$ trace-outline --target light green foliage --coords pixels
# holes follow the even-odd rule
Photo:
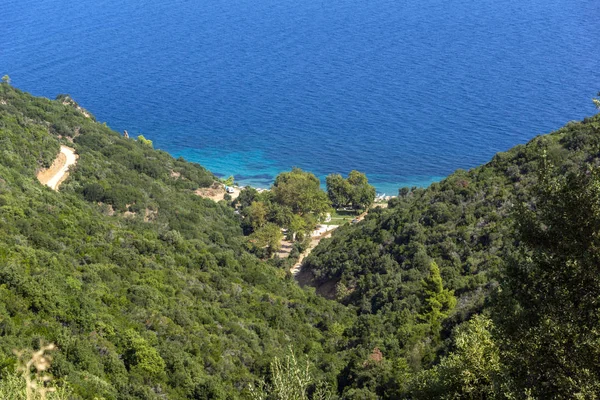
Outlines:
[[[283,234],[278,226],[272,223],[268,223],[258,229],[249,236],[249,242],[255,247],[259,249],[265,249],[267,258],[271,256],[281,248],[281,239],[283,238]]]
[[[368,183],[368,180],[365,174],[355,170],[354,170],[349,173],[347,181],[350,186],[350,200],[354,208],[361,209],[367,209],[373,202],[375,198],[376,192],[374,187]]]
[[[349,173],[347,180],[338,174],[332,174],[326,177],[327,191],[328,195],[333,205],[339,208],[350,204],[356,209],[367,209],[373,202],[375,198],[376,192],[374,187],[368,183],[368,180],[365,174],[355,170]]]
[[[275,358],[271,364],[272,380],[272,393],[275,398],[283,400],[303,400],[308,399],[307,389],[312,380],[310,372],[310,365],[306,359],[299,363],[293,353],[282,360]]]
[[[298,215],[292,215],[289,222],[288,227],[288,233],[291,235],[296,234],[309,233],[307,227],[312,225],[311,221],[307,218],[303,218]]]
[[[123,334],[124,350],[123,359],[127,368],[145,378],[153,379],[160,378],[164,373],[165,363],[155,348],[151,347],[146,340],[139,335],[135,330],[129,329]]]
[[[5,371],[4,376],[0,376],[0,399],[29,400],[60,400],[67,399],[68,392],[65,387],[56,388],[52,380],[52,376],[47,373],[52,361],[52,356],[48,353],[57,349],[53,343],[48,345],[42,345],[38,350],[13,350],[17,358],[16,372],[12,373]]]
[[[262,202],[253,201],[252,204],[244,209],[244,215],[251,227],[253,231],[255,231],[264,226],[267,222],[267,218],[268,210],[266,204]]]
[[[593,98],[592,100],[597,109],[599,109],[600,111],[600,99],[596,98]],[[598,96],[600,96],[600,92],[599,91]]]
[[[485,316],[477,315],[471,320],[458,327],[454,334],[454,350],[448,355],[443,357],[438,365],[417,375],[411,385],[411,392],[415,399],[489,399],[501,397],[498,391],[501,371],[500,352],[492,336],[493,325],[491,320]]]
[[[224,185],[228,186],[232,186],[234,184],[235,180],[234,176],[232,175],[224,179],[221,179],[221,181]]]
[[[442,321],[449,315],[456,305],[457,301],[452,291],[444,288],[439,268],[435,262],[431,262],[429,269],[429,274],[422,282],[424,297],[424,305],[421,312],[420,317],[431,326],[431,330],[434,335],[439,335]]]
[[[418,319],[425,323],[424,330],[417,329],[415,332],[423,337],[412,347],[413,353],[409,358],[413,367],[417,368],[422,362],[429,363],[433,361],[435,354],[440,345],[441,339],[442,322],[446,319],[455,308],[457,301],[452,290],[445,289],[442,280],[438,265],[434,261],[429,264],[429,274],[421,281],[423,302],[419,312]]]
[[[268,386],[263,381],[259,387],[250,384],[250,396],[252,400],[264,400],[268,399],[275,400],[327,400],[331,399],[332,395],[328,385],[322,382],[316,382],[312,372],[312,367],[306,356],[298,359],[290,348],[289,354],[282,359],[276,356],[270,364],[271,382]],[[314,387],[313,393],[309,397],[309,388]]]
[[[38,393],[34,393],[27,397],[26,383],[25,379],[18,373],[11,373],[0,378],[0,399],[13,400],[65,400],[70,399],[69,393],[63,388],[59,388],[55,391],[47,393],[44,398]]]
[[[272,189],[274,196],[276,202],[283,206],[287,206],[295,213],[301,215],[312,213],[319,216],[327,212],[330,208],[330,203],[326,195],[320,188],[320,184],[319,180],[314,174],[303,171],[299,168],[295,168],[290,172],[283,172],[277,176]]]
[[[1,78],[2,82],[3,83],[9,85],[11,81],[10,77],[7,75],[5,75]]]
[[[142,135],[140,135],[137,137],[137,141],[144,146],[151,148],[153,147],[153,143],[151,140],[147,139]]]

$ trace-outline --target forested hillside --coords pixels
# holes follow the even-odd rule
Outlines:
[[[195,196],[192,190],[213,183],[213,175],[198,165],[174,159],[164,152],[153,150],[148,142],[125,139],[76,107],[66,96],[54,101],[33,97],[0,83],[0,377],[9,377],[16,367],[13,349],[38,348],[40,340],[57,344],[50,372],[58,384],[66,383],[75,398],[131,399],[136,398],[239,398],[250,383],[268,374],[270,361],[290,347],[309,356],[319,371],[326,370],[331,382],[343,365],[337,351],[339,332],[353,317],[344,307],[301,290],[287,274],[262,262],[245,250],[240,222],[231,207]],[[74,148],[79,156],[77,165],[57,193],[36,181],[36,170],[50,165],[62,143]]]
[[[25,400],[22,361],[29,353],[13,354],[13,350],[36,350],[47,344],[53,360],[38,358],[40,370],[53,376],[48,384],[61,390],[48,400],[69,399],[420,399],[443,398],[500,399],[597,398],[600,391],[600,273],[600,116],[568,124],[558,131],[496,155],[489,163],[469,171],[458,171],[430,188],[403,188],[387,209],[373,208],[364,221],[340,227],[330,239],[324,239],[306,260],[302,273],[312,275],[313,285],[332,299],[316,295],[313,288],[301,288],[257,234],[267,227],[280,237],[282,225],[301,238],[330,205],[313,174],[298,170],[283,174],[269,194],[246,189],[236,202],[215,202],[195,195],[196,189],[212,185],[216,177],[200,166],[153,149],[150,140],[121,137],[65,95],[51,101],[21,92],[5,82],[0,85],[0,397]],[[62,144],[74,148],[80,158],[57,192],[39,183],[35,173],[51,165]],[[311,195],[312,210],[291,194],[297,185]],[[362,202],[341,198],[337,205]]]
[[[364,352],[377,347],[383,355],[404,364],[408,375],[417,372],[417,377],[401,379],[405,386],[399,390],[404,396],[430,398],[436,397],[473,396],[478,385],[488,391],[473,398],[494,397],[503,398],[507,392],[519,397],[529,393],[546,398],[550,393],[568,397],[578,394],[575,388],[588,378],[582,399],[598,391],[598,362],[576,367],[564,365],[579,362],[573,348],[599,338],[590,325],[586,336],[578,337],[577,329],[554,333],[553,352],[564,353],[560,339],[573,345],[572,361],[566,353],[563,360],[549,358],[539,333],[521,330],[522,337],[514,334],[525,320],[516,318],[524,304],[501,305],[497,295],[528,290],[529,308],[545,300],[552,307],[559,293],[537,293],[529,285],[550,288],[569,271],[533,275],[525,266],[531,261],[530,246],[542,240],[544,232],[561,233],[564,246],[555,248],[545,243],[545,259],[562,258],[566,269],[569,263],[591,266],[590,260],[599,256],[594,239],[598,234],[596,208],[600,198],[589,195],[597,183],[600,143],[600,116],[578,123],[573,122],[556,132],[538,137],[505,153],[499,153],[487,164],[469,171],[458,171],[426,189],[402,188],[387,210],[374,209],[362,223],[337,230],[331,239],[322,241],[305,262],[304,269],[312,274],[315,286],[336,284],[336,300],[357,309],[358,319],[351,329]],[[481,346],[482,351],[492,351],[501,340],[491,341],[492,321],[478,317],[457,331],[458,343],[450,338],[452,328],[478,314],[490,315],[495,311],[504,340],[506,358],[513,369],[492,385],[489,371],[499,374],[500,366],[493,363],[493,354],[470,354],[489,358],[490,364],[474,370],[447,369],[454,377],[440,384],[439,365],[427,372],[418,372],[440,363],[440,357],[453,348],[460,353],[441,360],[447,365],[489,339],[490,347]],[[585,303],[592,326],[598,327],[595,318],[600,291],[590,277],[569,285],[586,287],[585,301],[581,292],[565,288],[562,317],[566,318],[565,309],[573,310]],[[354,380],[340,381],[353,389],[384,394],[385,382]],[[536,352],[546,355],[545,370],[534,378],[527,377],[534,362],[524,360],[523,353],[542,363]],[[438,291],[427,290],[427,281],[432,275],[432,265],[439,269]],[[349,365],[345,376],[357,376],[363,368],[359,361]],[[471,374],[472,382],[457,384],[461,374]],[[545,202],[545,216],[535,217],[541,202]],[[428,374],[438,374],[435,383],[422,377]],[[543,317],[529,311],[528,321]],[[563,370],[554,377],[548,374],[553,368]],[[548,282],[533,282],[541,276],[548,276]],[[472,344],[462,348],[453,347],[470,340]],[[587,264],[575,260],[585,256]],[[557,213],[550,223],[546,221],[553,213]],[[555,236],[547,241],[559,243]],[[517,358],[526,366],[514,363]],[[516,386],[506,389],[513,380]],[[522,225],[529,219],[529,227]]]

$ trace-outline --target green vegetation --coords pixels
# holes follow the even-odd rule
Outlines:
[[[328,222],[323,222],[324,224],[329,225],[343,225],[349,223],[357,217],[360,213],[356,210],[348,210],[341,209],[337,210],[333,210],[330,214],[331,220]]]
[[[374,186],[368,184],[368,180],[365,174],[355,170],[349,173],[347,180],[338,174],[332,174],[326,177],[327,193],[334,207],[339,208],[346,207],[351,205],[354,209],[367,209],[373,203],[376,193]]]
[[[271,190],[260,193],[254,188],[248,187],[242,190],[239,197],[232,204],[243,216],[242,226],[245,234],[250,234],[257,231],[265,231],[265,226],[269,227],[267,232],[260,232],[258,236],[269,236],[274,239],[275,233],[273,226],[277,226],[286,230],[288,238],[301,241],[306,234],[310,233],[331,209],[330,203],[325,193],[320,188],[319,179],[313,174],[294,167],[293,171],[280,173],[276,178]],[[271,254],[274,249],[271,245],[271,250],[266,253]]]
[[[343,211],[332,212],[331,207],[368,208],[374,195],[364,175],[353,170],[347,179],[335,174],[327,177],[327,195],[314,175],[298,169],[280,174],[269,192],[246,188],[232,204],[204,199],[194,194],[195,189],[212,186],[216,178],[201,166],[174,158],[143,141],[124,138],[96,120],[66,95],[52,101],[24,94],[5,81],[0,86],[0,397],[17,399],[40,395],[29,391],[33,382],[51,399],[403,399],[457,399],[596,398],[600,390],[599,316],[600,280],[597,270],[600,256],[600,115],[584,120],[495,156],[491,162],[474,170],[457,172],[426,189],[402,188],[386,209],[374,208],[360,224],[345,224],[311,253],[304,266],[312,275],[319,292],[332,299],[316,296],[314,288],[300,288],[274,254],[284,233],[295,241],[293,255],[306,243],[301,239],[330,211],[334,218],[352,218]],[[51,165],[62,144],[74,147],[80,159],[57,193],[36,181],[36,172]],[[55,343],[50,364],[40,343]],[[21,368],[30,355],[38,360],[25,369]],[[12,350],[28,348],[33,352],[15,354]]]
[[[40,339],[57,344],[49,371],[57,388],[67,385],[74,399],[238,398],[248,385],[257,383],[276,356],[281,358],[290,344],[312,361],[316,377],[332,382],[344,365],[344,351],[340,347],[339,329],[353,319],[351,311],[299,288],[290,277],[247,252],[239,218],[225,202],[218,203],[193,195],[196,188],[210,186],[216,178],[203,168],[131,140],[86,117],[76,105],[33,97],[2,83],[0,87],[0,353],[0,389],[13,382],[18,360],[12,350],[39,346]],[[59,152],[60,143],[73,147],[80,158],[58,193],[40,184],[35,178],[37,169],[48,167]]]
[[[308,236],[316,227],[318,223],[334,224],[339,225],[347,222],[347,215],[357,216],[357,208],[367,208],[372,204],[375,196],[375,189],[369,184],[365,175],[357,171],[352,171],[346,181],[338,175],[331,175],[327,177],[329,197],[321,190],[319,179],[313,174],[294,167],[292,171],[280,173],[276,178],[271,190],[260,193],[255,189],[250,187],[244,188],[232,205],[242,217],[242,229],[248,237],[248,249],[261,258],[269,258],[279,250],[282,237],[281,230],[284,230],[287,239],[295,242],[295,248],[289,258],[278,265],[285,267],[291,266],[302,251],[308,244]],[[342,207],[350,204],[355,208],[351,211],[335,210],[331,206]],[[342,189],[334,188],[339,177]],[[325,222],[326,214],[332,215],[331,221]],[[344,196],[345,203],[340,203],[339,196]]]
[[[598,271],[600,256],[600,171],[595,161],[582,171],[554,174],[547,169],[542,170],[542,178],[536,188],[534,201],[520,206],[516,219],[518,238],[522,244],[518,253],[509,261],[494,315],[499,332],[499,343],[508,374],[515,386],[537,398],[562,397],[595,398],[600,391],[600,349],[597,345],[600,341],[599,320],[600,278]]]
[[[599,391],[600,366],[596,349],[598,324],[596,301],[600,301],[595,268],[598,256],[596,211],[599,197],[596,167],[600,162],[600,116],[572,123],[552,134],[538,137],[505,153],[498,153],[490,163],[470,171],[459,171],[426,189],[402,188],[386,210],[373,209],[361,224],[343,226],[316,248],[304,263],[315,277],[314,286],[336,287],[333,297],[357,311],[358,319],[346,332],[353,347],[351,354],[366,354],[376,347],[396,369],[391,381],[358,379],[366,371],[361,361],[350,361],[339,380],[338,392],[349,398],[365,391],[389,398],[526,398],[574,397],[593,398]],[[440,281],[435,278],[437,289],[423,292],[423,283],[437,274],[433,265],[439,266]],[[480,356],[499,360],[488,365],[477,361]],[[456,295],[456,306],[449,291],[438,298],[431,293],[442,293],[447,289]]]
[[[330,399],[332,396],[327,384],[323,382],[316,382],[311,372],[311,364],[305,357],[299,360],[291,350],[283,359],[276,357],[272,362],[270,366],[271,377],[271,384],[268,384],[263,381],[259,387],[250,386],[249,391],[251,400],[281,399],[292,400],[323,400]],[[314,388],[312,395],[309,395],[309,389]]]
[[[139,135],[137,138],[138,142],[144,146],[151,148],[153,148],[153,142],[150,140],[146,139],[143,135]]]

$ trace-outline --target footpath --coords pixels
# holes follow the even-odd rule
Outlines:
[[[302,266],[303,261],[312,251],[320,242],[323,239],[330,237],[335,229],[339,227],[338,225],[320,225],[319,229],[315,230],[311,235],[311,242],[308,248],[300,255],[298,260],[290,269],[291,274],[295,277],[300,273]],[[358,223],[364,219],[368,213],[368,210],[362,213],[354,219],[354,223]],[[376,206],[380,206],[378,203]]]

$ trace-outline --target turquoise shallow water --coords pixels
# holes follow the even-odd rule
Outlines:
[[[366,172],[379,191],[394,194],[399,186],[426,185],[460,168],[470,168],[489,160],[494,154],[595,112],[590,99],[600,88],[600,38],[597,33],[600,10],[596,0],[425,0],[321,1],[261,0],[165,1],[149,0],[74,2],[63,0],[6,0],[0,18],[0,74],[8,73],[17,87],[37,95],[52,97],[66,92],[114,129],[144,134],[160,148],[199,163],[222,175],[235,175],[240,182],[267,187],[278,172],[296,166],[309,170],[322,177],[331,172],[348,173],[352,168]]]

